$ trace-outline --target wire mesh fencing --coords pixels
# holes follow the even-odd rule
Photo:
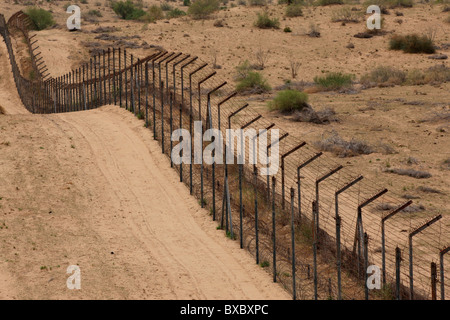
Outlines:
[[[6,23],[4,16],[0,15],[0,30],[7,47],[18,92],[23,104],[30,112],[43,114],[89,110],[111,104],[125,108],[142,120],[161,146],[161,152],[170,157],[172,167],[178,172],[180,179],[226,234],[253,255],[256,263],[269,271],[273,278],[291,292],[293,299],[444,299],[450,288],[450,279],[444,268],[449,265],[450,219],[442,212],[434,215],[415,212],[413,201],[406,201],[381,186],[333,160],[304,141],[300,141],[250,108],[245,100],[234,91],[233,85],[222,80],[212,66],[189,54],[152,50],[147,57],[140,59],[121,48],[110,48],[93,56],[88,62],[64,75],[54,78],[47,73],[28,28],[29,23],[25,14],[17,13]],[[37,78],[29,79],[21,74],[10,38],[12,28],[19,30],[26,39]],[[274,163],[278,169],[272,172],[268,168]]]

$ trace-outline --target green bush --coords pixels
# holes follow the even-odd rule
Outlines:
[[[290,27],[286,27],[282,30],[286,33],[291,33],[292,31]]]
[[[328,90],[338,90],[342,88],[350,87],[352,84],[353,75],[349,74],[343,74],[340,72],[331,72],[322,77],[317,77],[319,76],[314,77],[314,81],[317,85],[323,89]]]
[[[432,40],[425,36],[420,36],[416,34],[403,36],[399,35],[396,35],[391,38],[389,44],[389,50],[401,50],[407,53],[434,53],[435,51],[434,45]]]
[[[237,85],[236,90],[239,92],[246,92],[258,94],[266,92],[271,90],[270,86],[267,83],[267,82],[260,73],[253,71],[251,71],[247,73],[247,74],[244,78],[240,79]]]
[[[190,0],[183,0],[183,6],[190,6],[191,4]]]
[[[122,19],[129,20],[136,20],[142,17],[146,14],[145,11],[140,8],[139,8],[130,0],[125,0],[127,1],[122,1],[114,2],[112,7],[114,12]]]
[[[302,5],[300,4],[291,4],[286,7],[286,14],[284,14],[288,17],[294,17],[303,16],[302,7]]]
[[[180,17],[178,16],[185,16],[186,14],[186,12],[177,8],[176,8],[174,9],[173,9],[168,12],[167,12],[166,16],[168,19]]]
[[[154,22],[156,21],[164,18],[164,14],[162,9],[161,8],[161,7],[154,5],[153,5],[148,8],[147,12],[139,19],[148,22]]]
[[[308,99],[308,95],[304,92],[299,92],[301,91],[287,89],[282,91],[278,92],[277,96],[272,101],[267,104],[271,110],[278,110],[284,112],[291,112],[296,110],[301,111],[303,108],[308,107],[307,103]]]
[[[257,19],[255,22],[255,26],[259,28],[266,29],[275,28],[273,29],[278,29],[280,24],[278,19],[277,18],[271,19],[266,11],[262,12],[264,13],[258,13],[257,15]]]
[[[33,8],[28,8],[25,12],[34,24],[34,30],[43,30],[52,26],[56,23],[55,22],[53,18],[52,13],[43,9],[35,7],[31,7]]]
[[[343,0],[318,0],[318,3],[317,4],[321,6],[333,5],[338,4],[343,4]]]
[[[219,9],[219,1],[217,0],[194,0],[195,1],[189,6],[188,13],[190,15],[195,19],[204,19],[208,17],[208,16]]]

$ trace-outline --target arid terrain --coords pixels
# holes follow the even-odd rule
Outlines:
[[[91,299],[285,299],[290,297],[280,285],[272,283],[269,275],[254,263],[250,255],[219,231],[185,186],[179,183],[167,157],[160,154],[157,144],[139,120],[123,110],[112,106],[82,112],[41,116],[31,114],[22,106],[12,79],[7,53],[3,41],[0,46],[0,156],[0,298],[15,299]],[[267,6],[269,15],[280,19],[280,29],[260,29],[254,26],[256,15],[263,8],[230,1],[208,19],[195,20],[188,16],[150,23],[120,20],[105,0],[88,0],[88,4],[78,3],[82,11],[82,31],[69,32],[66,27],[65,1],[44,2],[39,5],[52,11],[57,25],[51,29],[35,32],[43,58],[52,76],[57,77],[87,62],[94,50],[120,46],[137,57],[145,57],[153,46],[194,55],[215,66],[222,79],[234,84],[237,66],[247,59],[252,65],[258,62],[257,54],[263,52],[267,58],[262,73],[272,88],[269,92],[243,96],[254,110],[308,144],[315,145],[336,134],[345,140],[355,139],[368,145],[373,152],[346,158],[327,151],[327,156],[387,188],[401,198],[410,199],[423,208],[418,215],[449,215],[450,173],[450,82],[374,86],[370,89],[359,80],[378,66],[392,67],[408,73],[414,69],[423,70],[443,64],[449,68],[449,59],[430,59],[430,54],[411,54],[387,49],[389,40],[393,34],[433,34],[437,54],[450,55],[450,23],[444,22],[449,12],[442,12],[445,4],[418,2],[411,8],[389,9],[389,14],[384,14],[383,34],[366,39],[353,37],[367,28],[364,13],[366,6],[357,2],[328,6],[304,6],[302,17],[284,18],[285,6],[273,3]],[[333,119],[321,124],[297,121],[294,115],[270,110],[267,105],[281,89],[289,85],[299,87],[308,93],[309,103],[315,110],[333,110]],[[314,78],[329,72],[341,72],[355,75],[351,89],[338,91],[320,91],[314,85]],[[67,291],[65,269],[72,264],[81,266],[83,291]],[[333,15],[342,7],[352,8],[361,13],[359,22],[332,22]],[[4,1],[0,5],[0,11],[7,18],[16,12],[27,8],[24,1]],[[431,174],[423,179],[392,173],[393,169],[411,169]],[[18,38],[15,43],[17,56],[27,57]],[[320,31],[320,37],[307,36],[312,24]],[[299,63],[298,74],[293,78],[290,67],[293,62]],[[187,11],[181,2],[168,2],[172,6]],[[98,9],[102,17],[92,17],[87,13]],[[144,7],[162,2],[144,0]],[[448,243],[445,232],[439,243]],[[288,26],[293,32],[282,32]]]

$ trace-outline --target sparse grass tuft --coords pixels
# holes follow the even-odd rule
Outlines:
[[[373,148],[365,143],[364,141],[360,141],[353,138],[349,141],[342,139],[337,132],[333,131],[330,136],[315,143],[316,147],[323,151],[327,151],[331,152],[340,157],[350,157],[359,155],[364,154],[369,154],[373,152]]]
[[[332,14],[332,19],[331,17],[332,22],[344,22],[348,23],[350,22],[357,23],[361,20],[362,14],[361,12],[357,11],[352,11],[350,7],[344,7],[333,11]]]
[[[265,268],[270,266],[270,263],[266,260],[262,262],[261,261],[260,266],[263,268]]]

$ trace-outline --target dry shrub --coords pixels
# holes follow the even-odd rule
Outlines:
[[[270,52],[270,50],[263,50],[261,47],[257,49],[255,53],[255,57],[257,62],[256,65],[253,66],[254,69],[259,70],[263,70],[269,58]]]
[[[358,23],[361,19],[362,15],[361,12],[357,11],[352,11],[350,7],[345,7],[343,8],[337,9],[333,11],[332,16],[332,22],[342,22],[351,23],[349,22]]]
[[[309,122],[317,124],[326,124],[331,122],[338,121],[335,110],[328,107],[318,111],[315,111],[310,105],[300,111],[295,111],[292,118],[294,121],[303,122]]]
[[[359,155],[364,154],[369,154],[373,152],[373,148],[367,144],[363,141],[360,141],[353,138],[349,141],[342,139],[337,132],[333,131],[328,137],[323,139],[320,141],[315,142],[316,147],[323,151],[327,151],[331,152],[340,157],[350,157]]]
[[[429,187],[424,186],[420,186],[416,189],[418,190],[425,193],[430,193],[443,194],[443,192],[439,190]]]
[[[389,66],[379,66],[373,70],[369,73],[362,76],[360,80],[361,84],[362,84],[366,87],[373,87],[377,86],[382,87],[397,85],[403,84],[406,78],[406,72],[402,71]]]
[[[317,24],[311,23],[310,25],[309,32],[306,34],[310,37],[316,37],[316,38],[320,37],[320,32],[319,28]]]
[[[436,84],[438,84],[450,81],[450,68],[448,67],[444,64],[440,64],[429,68],[424,72],[425,74],[425,78],[424,76],[425,83]]]
[[[390,169],[386,169],[385,172],[392,173],[400,175],[404,175],[419,179],[430,178],[432,175],[429,173],[428,172],[411,169],[394,168]]]

